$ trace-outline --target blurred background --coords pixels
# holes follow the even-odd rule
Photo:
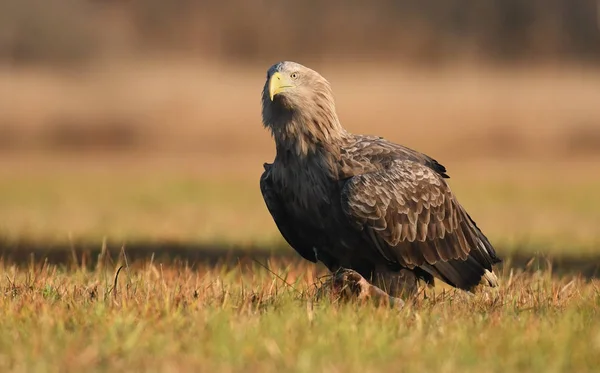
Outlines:
[[[104,239],[110,247],[181,255],[234,250],[258,250],[290,254],[263,204],[258,185],[263,163],[274,158],[274,145],[260,118],[260,94],[268,67],[279,60],[294,60],[317,70],[332,83],[341,122],[352,132],[379,135],[429,154],[450,169],[450,183],[460,200],[503,255],[551,255],[555,257],[600,257],[600,2],[593,0],[469,0],[323,1],[61,0],[0,0],[0,228],[3,255],[22,256],[77,250],[100,250]]]

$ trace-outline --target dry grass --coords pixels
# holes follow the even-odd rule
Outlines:
[[[260,95],[266,70],[274,60],[246,67],[231,65],[212,65],[202,61],[136,60],[101,64],[93,68],[60,73],[46,70],[16,69],[0,70],[0,81],[4,89],[0,93],[1,123],[5,146],[26,149],[78,149],[86,145],[98,148],[134,149],[202,154],[207,159],[218,159],[226,154],[240,159],[249,155],[267,158],[272,156],[272,142],[260,123]],[[322,63],[311,65],[327,77],[333,85],[339,114],[344,125],[353,132],[377,134],[422,150],[442,159],[461,159],[479,157],[508,157],[514,159],[555,159],[598,155],[600,127],[599,91],[600,75],[597,70],[574,68],[554,69],[538,67],[502,69],[473,65],[424,70],[379,64],[366,65]]]
[[[224,371],[372,372],[385,370],[454,372],[459,371],[595,371],[600,350],[599,280],[557,276],[529,267],[526,272],[502,270],[503,287],[470,297],[439,288],[400,311],[374,305],[343,304],[314,298],[314,284],[321,269],[305,263],[272,260],[271,268],[293,286],[287,285],[260,266],[215,266],[147,261],[113,263],[105,257],[97,265],[52,265],[37,258],[27,266],[0,260],[1,310],[4,322],[0,323],[0,371]],[[10,240],[30,240],[36,248],[69,247],[69,239],[99,248],[104,237],[117,244],[162,241],[195,244],[277,247],[283,242],[261,199],[257,183],[264,162],[273,159],[273,144],[260,125],[258,96],[268,62],[257,68],[196,65],[120,65],[67,74],[46,71],[14,70],[1,72],[2,147],[9,149],[0,160],[0,233]],[[363,69],[321,66],[336,90],[339,112],[346,126],[355,132],[376,133],[428,153],[449,167],[451,187],[504,257],[513,251],[577,255],[598,253],[600,218],[598,140],[600,113],[597,71],[502,71],[481,70],[407,71],[382,66]],[[61,152],[88,140],[100,153]],[[124,138],[133,139],[116,153],[112,140]],[[114,287],[115,271],[125,264]],[[97,133],[109,123],[111,130]]]
[[[165,158],[154,156],[124,158],[91,157],[36,159],[25,161],[6,160],[0,168],[0,230],[3,236],[11,240],[26,239],[44,247],[59,243],[68,243],[69,235],[76,241],[85,241],[88,246],[99,247],[104,236],[116,244],[146,241],[169,241],[192,245],[215,244],[270,247],[283,245],[283,241],[264,204],[257,184],[264,159],[248,157],[237,164],[228,160],[216,160],[211,164],[202,156]],[[600,188],[600,176],[590,171],[598,166],[593,163],[575,161],[543,165],[514,161],[473,161],[469,162],[444,162],[451,172],[450,184],[461,202],[503,254],[513,251],[580,254],[596,254],[600,239],[597,228],[600,221],[600,200],[595,192]]]
[[[27,267],[17,267],[5,262],[0,263],[2,296],[0,306],[5,322],[0,324],[0,369],[5,372],[45,371],[49,372],[88,371],[211,371],[372,372],[390,369],[406,371],[474,372],[595,371],[600,350],[600,283],[579,278],[552,279],[549,272],[514,272],[505,270],[500,290],[487,289],[470,298],[463,293],[436,288],[401,310],[368,304],[339,303],[332,299],[317,300],[313,297],[317,273],[312,265],[275,261],[270,263],[272,270],[287,281],[288,285],[260,266],[210,267],[179,264],[164,265],[153,261],[126,263],[122,257],[114,265],[103,259],[95,270],[77,266],[58,267],[34,261]],[[115,282],[115,268],[124,266]]]

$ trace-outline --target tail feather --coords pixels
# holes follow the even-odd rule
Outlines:
[[[499,286],[498,278],[497,277],[493,272],[486,269],[485,268],[484,273],[484,274],[482,278],[482,283],[483,281],[485,285],[487,285],[491,287],[495,287]]]
[[[479,284],[483,284],[492,287],[498,286],[498,279],[492,271],[485,268],[473,257],[469,256],[465,261],[458,259],[445,262],[439,262],[432,265],[426,264],[420,267],[450,285],[465,290],[470,290]]]

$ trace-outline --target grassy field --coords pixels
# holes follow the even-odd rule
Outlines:
[[[67,245],[72,240],[85,242],[99,248],[104,237],[117,244],[145,241],[157,242],[166,241],[192,245],[251,246],[280,246],[284,243],[265,206],[257,184],[266,157],[246,159],[241,164],[225,166],[226,172],[205,168],[206,160],[201,156],[166,158],[153,156],[112,159],[98,157],[70,159],[42,159],[19,162],[6,162],[0,170],[0,232],[10,241],[25,239],[44,245],[57,244]],[[503,253],[519,251],[559,254],[596,254],[599,242],[600,200],[595,192],[600,189],[600,175],[590,171],[600,167],[600,162],[588,161],[555,162],[548,166],[535,162],[507,160],[503,161],[465,161],[445,162],[451,176],[448,182],[471,215]]]
[[[341,120],[354,132],[379,134],[432,155],[448,168],[454,193],[506,260],[499,269],[501,288],[484,290],[471,297],[438,284],[400,310],[379,305],[338,302],[335,298],[314,298],[325,269],[299,260],[283,241],[263,203],[257,184],[264,162],[273,160],[273,147],[267,132],[260,126],[258,96],[266,68],[239,68],[144,65],[126,66],[65,74],[22,70],[0,71],[0,80],[7,89],[0,93],[0,236],[0,311],[0,372],[222,371],[358,372],[393,371],[590,372],[598,369],[600,349],[600,232],[600,131],[599,72],[570,71],[499,71],[463,69],[437,72],[390,70],[382,84],[378,70],[323,66],[335,89]],[[112,135],[101,131],[111,125],[130,136],[127,150],[111,147]],[[98,147],[87,153],[72,147],[83,142]]]
[[[260,123],[259,95],[266,69],[274,61],[244,67],[195,61],[149,59],[100,63],[92,68],[59,72],[40,68],[0,68],[0,81],[6,89],[0,92],[0,150],[7,150],[0,159],[0,232],[12,240],[25,237],[36,242],[66,242],[69,236],[99,244],[104,236],[114,241],[168,240],[248,246],[282,243],[259,195],[258,184],[263,162],[273,160],[273,142]],[[600,108],[600,71],[581,67],[498,68],[472,65],[423,70],[387,65],[341,65],[323,62],[314,66],[331,81],[342,123],[353,132],[380,135],[433,156],[449,168],[451,186],[475,219],[503,250],[524,249],[532,251],[593,253],[599,241],[600,201],[596,194],[600,184]],[[82,145],[101,151],[96,156],[80,152]]]
[[[484,290],[473,297],[446,289],[433,289],[401,309],[392,309],[383,305],[347,303],[328,297],[316,299],[314,284],[317,278],[313,267],[303,263],[270,262],[277,276],[256,264],[219,268],[178,264],[166,266],[151,261],[126,264],[122,256],[116,265],[125,265],[115,281],[115,266],[100,261],[99,267],[89,270],[73,266],[59,267],[37,263],[22,268],[0,263],[3,275],[0,307],[4,321],[0,326],[0,370],[20,372],[138,371],[301,372],[374,372],[387,370],[409,372],[438,371],[542,372],[596,372],[600,350],[600,282],[571,278],[553,279],[548,271],[504,272],[500,290]]]
[[[534,167],[526,163],[465,162],[450,168],[452,187],[507,261],[501,272],[501,289],[484,290],[473,297],[439,286],[401,310],[370,304],[345,303],[313,297],[324,268],[277,255],[270,258],[246,252],[237,266],[235,256],[226,260],[227,248],[259,248],[293,256],[292,250],[284,245],[261,200],[256,179],[261,167],[257,164],[226,174],[199,168],[199,158],[61,159],[49,159],[5,162],[0,187],[0,212],[5,243],[0,268],[2,292],[0,307],[5,322],[0,323],[0,371],[28,372],[129,371],[315,372],[436,371],[592,372],[597,369],[600,344],[600,284],[598,276],[598,230],[600,200],[595,197],[600,181],[588,162],[572,162],[530,172]],[[528,263],[513,261],[511,256],[532,257],[539,254],[577,258],[590,268],[549,266],[542,260]],[[219,248],[211,265],[184,253],[212,247]],[[172,259],[175,252],[161,241],[184,245],[183,262]],[[136,250],[136,259],[125,260],[118,248]],[[10,259],[15,250],[37,253],[14,261]],[[46,261],[53,249],[65,252],[63,259]],[[113,259],[99,252],[105,237]],[[270,271],[252,261],[253,256],[270,267]],[[25,247],[11,244],[20,240],[30,241]],[[116,268],[124,267],[115,282]]]

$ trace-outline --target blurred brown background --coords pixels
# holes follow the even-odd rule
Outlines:
[[[273,143],[260,121],[260,93],[268,67],[279,60],[294,60],[318,70],[332,83],[341,120],[353,132],[377,134],[430,154],[445,164],[456,179],[455,190],[494,239],[504,243],[541,237],[542,242],[581,240],[593,252],[598,242],[600,163],[600,2],[593,0],[530,0],[310,1],[77,0],[0,0],[0,168],[4,235],[11,237],[42,237],[63,240],[67,232],[80,236],[157,239],[181,241],[221,241],[244,244],[280,239],[260,199],[257,183],[264,162],[273,158]],[[232,200],[217,193],[223,189],[242,196]],[[173,204],[172,195],[185,195],[187,199]],[[238,229],[228,229],[235,220]]]
[[[92,0],[1,0],[0,5],[0,55],[2,92],[1,149],[62,149],[81,150],[96,148],[218,152],[223,145],[243,154],[271,145],[260,126],[258,97],[267,67],[282,59],[296,60],[320,71],[334,84],[340,113],[347,126],[357,131],[377,131],[418,146],[427,146],[431,130],[443,137],[434,149],[442,154],[456,146],[468,152],[503,154],[542,152],[547,145],[562,155],[600,152],[599,106],[600,100],[600,79],[595,68],[600,60],[600,13],[597,0],[528,0],[380,1],[373,3],[358,1],[292,1]]]

